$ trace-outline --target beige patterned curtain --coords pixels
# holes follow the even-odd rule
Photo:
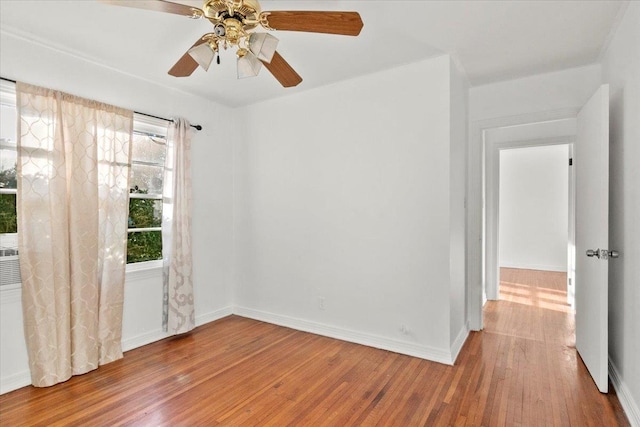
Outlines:
[[[23,287],[23,310],[26,340],[33,386],[48,386],[67,380],[73,375],[82,374],[122,357],[121,341],[124,277],[126,262],[126,250],[129,174],[133,112],[47,89],[17,83],[18,133],[18,239]]]
[[[163,252],[163,282],[164,288],[163,311],[163,329],[172,334],[178,334],[190,331],[195,327],[195,318],[192,273],[191,228],[191,167],[190,146],[192,134],[190,125],[185,119],[176,119],[169,127],[165,165],[163,196],[163,215],[162,230]]]

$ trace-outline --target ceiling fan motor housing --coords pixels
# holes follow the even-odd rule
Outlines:
[[[229,20],[235,20],[242,24],[242,29],[246,31],[254,28],[259,25],[259,17],[261,12],[261,8],[257,0],[206,0],[203,7],[204,16],[214,24],[225,23]]]

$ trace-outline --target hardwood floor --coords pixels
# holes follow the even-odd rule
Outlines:
[[[234,316],[199,327],[188,336],[164,340],[126,353],[125,358],[62,384],[44,389],[28,387],[0,396],[0,425],[87,426],[135,425],[140,426],[285,426],[357,426],[361,425],[400,426],[528,426],[547,425],[570,426],[603,426],[628,425],[615,393],[600,394],[574,350],[573,319],[562,294],[564,274],[515,270],[502,270],[502,300],[487,303],[484,331],[471,333],[455,365],[449,366],[293,330]]]

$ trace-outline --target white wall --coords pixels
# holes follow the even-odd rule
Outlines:
[[[463,200],[450,200],[450,113],[461,106],[450,106],[450,60],[445,56],[244,108],[240,112],[250,125],[236,152],[236,300],[238,314],[451,363],[450,314],[450,203],[457,207]]]
[[[568,145],[552,145],[547,146],[500,150],[499,238],[499,266],[504,267],[520,268],[553,271],[567,271],[568,211]]]
[[[631,2],[604,57],[603,66],[603,81],[610,84],[610,183],[609,236],[610,248],[620,251],[620,258],[609,261],[609,354],[614,373],[613,382],[625,410],[634,425],[640,426],[640,317],[640,79],[640,3]]]
[[[200,98],[134,78],[56,50],[3,33],[1,41],[0,67],[2,76],[55,89],[147,113],[167,117],[182,116],[203,126],[204,130],[195,134],[192,146],[193,166],[193,210],[194,279],[197,323],[201,324],[230,313],[232,278],[232,148],[237,136],[224,133],[224,129],[234,129],[229,124],[235,120],[232,110]],[[161,328],[161,272],[157,269],[126,274],[123,343],[126,350],[164,337]],[[21,328],[20,289],[0,290],[0,392],[29,384],[29,377],[25,346]]]
[[[455,355],[459,351],[463,338],[467,336],[468,330],[466,311],[466,214],[467,156],[468,99],[469,87],[466,79],[452,63],[450,70],[451,101],[450,110],[451,123],[450,128],[450,270],[450,344]]]
[[[598,63],[593,65],[537,75],[479,86],[471,88],[469,95],[469,116],[471,121],[483,120],[500,117],[517,116],[547,111],[579,108],[586,102],[600,84],[601,78],[601,67]]]

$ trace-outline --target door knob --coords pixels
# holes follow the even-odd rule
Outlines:
[[[600,258],[600,249],[592,250],[594,249],[589,249],[586,251],[586,255],[589,257],[595,257]]]
[[[601,258],[605,260],[609,258],[616,258],[620,257],[618,251],[612,250],[588,249],[585,254],[589,257],[596,257],[600,259]]]

